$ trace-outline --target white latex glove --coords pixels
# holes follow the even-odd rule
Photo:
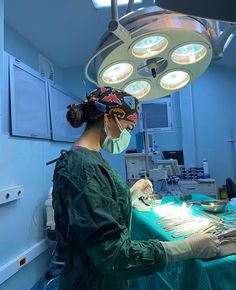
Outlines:
[[[144,196],[144,197],[153,192],[153,186],[150,180],[146,179],[140,179],[132,186],[130,190],[131,192],[131,196],[132,200],[134,200],[138,199],[142,196]]]
[[[219,247],[220,243],[216,235],[210,234],[198,235],[200,234],[194,234],[187,238],[186,241],[191,246],[193,258],[203,258],[207,259],[216,256],[219,251]]]
[[[138,200],[132,200],[132,207],[139,211],[145,212],[150,211],[150,206],[145,205],[143,202],[137,199]]]
[[[174,262],[195,258],[203,258],[205,259],[214,257],[218,254],[220,242],[216,236],[212,234],[194,234],[188,238],[184,240],[175,241],[167,242],[161,242],[162,245],[165,251],[167,260],[167,264]]]

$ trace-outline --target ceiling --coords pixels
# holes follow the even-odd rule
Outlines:
[[[107,30],[108,24],[111,19],[111,8],[95,9],[91,0],[14,0],[5,0],[5,21],[50,59],[59,65],[64,68],[73,66],[84,65],[95,50],[101,35]],[[126,12],[126,6],[122,6],[119,16]],[[145,0],[145,5],[149,6],[154,2],[150,0]],[[141,7],[144,5],[135,5],[135,7]]]
[[[44,55],[63,68],[79,66],[83,66],[94,52],[101,36],[107,30],[108,24],[111,19],[111,13],[110,8],[95,9],[91,0],[9,0],[5,0],[5,21],[20,34],[25,38]],[[236,69],[236,36],[230,44],[225,53],[223,58],[215,63]],[[134,5],[134,8],[151,6],[154,1],[150,0],[143,0],[144,4]],[[120,18],[125,12],[127,7],[122,7],[118,10]]]

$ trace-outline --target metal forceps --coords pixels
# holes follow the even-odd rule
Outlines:
[[[217,236],[220,242],[220,244],[225,244],[231,242],[236,242],[236,228],[232,228],[219,234]]]
[[[221,246],[223,244],[235,242],[236,244],[236,237],[226,237],[222,239],[219,239],[220,243]]]

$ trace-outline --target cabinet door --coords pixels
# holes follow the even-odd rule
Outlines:
[[[78,139],[82,132],[85,126],[78,128],[73,128],[66,119],[67,106],[74,103],[82,102],[81,100],[77,99],[69,94],[63,89],[59,88],[59,87],[49,83],[49,90],[50,110],[52,130],[52,139],[56,141],[60,141],[73,142]]]
[[[197,190],[198,186],[196,182],[194,182],[191,184],[192,183],[187,184],[183,184],[179,186],[181,192],[185,194],[190,194],[199,192]]]
[[[201,181],[198,185],[198,193],[200,193],[211,196],[217,197],[216,185],[215,182],[205,182],[201,183]]]
[[[47,84],[45,79],[41,77],[39,73],[33,70],[16,59],[12,57],[10,59],[10,98],[11,120],[11,135],[38,138],[50,139],[49,111],[48,98]]]

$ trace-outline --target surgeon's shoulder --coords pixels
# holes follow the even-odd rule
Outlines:
[[[90,151],[83,148],[79,149],[81,150],[71,150],[68,154],[68,160],[67,160],[69,168],[72,170],[78,168],[80,168],[84,170],[88,169],[91,171],[94,164],[95,164],[93,155]]]
[[[57,161],[55,169],[55,173],[63,175],[75,175],[73,174],[79,175],[83,172],[84,174],[85,169],[89,169],[90,172],[91,170],[91,165],[89,160],[88,155],[85,154],[84,150],[70,150],[65,154]]]

